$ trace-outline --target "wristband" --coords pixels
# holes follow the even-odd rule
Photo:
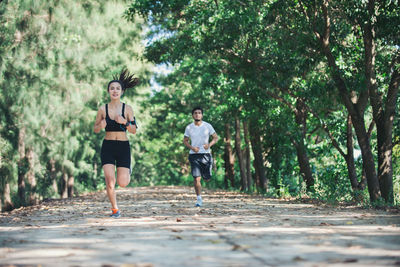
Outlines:
[[[127,121],[127,123],[123,126],[128,127],[130,125],[135,125],[137,129],[139,127],[137,126],[135,116],[133,120],[134,121]]]
[[[134,120],[129,123],[136,126],[137,129],[138,127],[138,125],[137,125],[135,117],[132,119]]]

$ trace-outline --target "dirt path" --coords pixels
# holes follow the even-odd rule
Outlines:
[[[265,199],[220,191],[206,191],[203,198],[205,202],[202,208],[194,207],[193,189],[186,187],[141,187],[118,191],[118,198],[123,217],[119,219],[109,219],[109,205],[104,192],[66,200],[56,200],[45,202],[38,206],[26,208],[0,214],[0,266],[197,266],[384,266],[400,266],[400,213],[350,208],[340,208],[320,207],[310,204],[299,204],[278,200]]]

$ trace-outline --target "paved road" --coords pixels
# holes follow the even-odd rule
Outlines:
[[[53,200],[34,206],[0,214],[0,266],[154,266],[364,266],[400,266],[400,213],[394,212],[368,210],[352,207],[327,207],[254,197],[225,191],[205,191],[203,208],[194,207],[193,189],[186,187],[142,187],[119,190],[117,194],[123,217],[119,219],[109,219],[109,204],[104,191],[67,200]]]

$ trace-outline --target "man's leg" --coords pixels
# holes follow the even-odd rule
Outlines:
[[[195,177],[194,180],[194,184],[195,192],[197,196],[201,196],[201,177]]]
[[[198,166],[199,166],[198,170],[200,171],[200,175],[199,176],[207,183],[209,182],[212,176],[212,166],[213,160],[211,154],[203,154],[198,160]],[[197,199],[196,206],[202,206],[201,187],[200,180],[199,178],[199,182],[200,188],[199,192],[197,195]],[[205,186],[208,188],[208,185]]]
[[[197,197],[196,206],[200,206],[202,205],[201,194],[201,174],[200,165],[198,159],[199,159],[199,155],[195,155],[191,154],[189,156],[189,160],[191,167],[191,173],[193,177],[194,185],[195,192]]]
[[[197,197],[197,200],[195,206],[199,207],[202,206],[201,188],[201,176],[199,176],[194,178],[194,186]]]

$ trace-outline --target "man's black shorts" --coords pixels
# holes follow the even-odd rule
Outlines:
[[[191,165],[192,174],[193,178],[202,176],[204,178],[203,179],[207,180],[211,179],[212,173],[212,171],[213,159],[210,153],[204,153],[202,154],[189,154],[189,161]]]

